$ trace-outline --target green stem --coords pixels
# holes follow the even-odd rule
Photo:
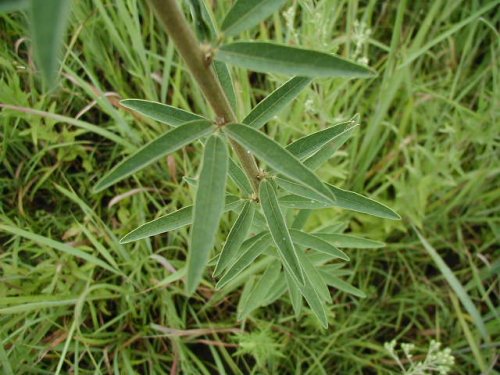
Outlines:
[[[211,58],[200,44],[185,17],[176,0],[149,0],[149,2],[155,12],[156,16],[162,23],[167,33],[176,46],[178,51],[185,61],[191,73],[200,87],[206,99],[214,111],[219,125],[238,122],[235,114],[212,67]],[[254,157],[249,153],[239,144],[231,140],[231,144],[239,159],[253,187],[255,193],[258,194],[260,172],[256,164]]]

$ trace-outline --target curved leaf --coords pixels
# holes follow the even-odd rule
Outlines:
[[[233,36],[256,25],[260,22],[280,9],[282,5],[287,1],[285,0],[237,0],[224,19],[221,28],[223,33],[228,36]]]
[[[254,128],[259,129],[269,121],[293,100],[297,97],[300,93],[312,80],[311,78],[301,77],[293,77],[275,90],[256,105],[242,122]]]
[[[71,0],[31,0],[31,17],[32,37],[36,60],[49,86],[53,85],[57,75],[59,55],[61,51],[71,5]]]
[[[304,277],[297,253],[285,221],[283,214],[280,209],[274,188],[271,182],[265,180],[260,183],[259,195],[260,201],[272,238],[278,249],[284,264],[287,265],[293,277],[295,277],[300,284],[304,284]]]
[[[222,129],[232,138],[253,153],[259,158],[265,161],[270,167],[283,174],[295,180],[307,185],[321,195],[330,200],[334,199],[334,195],[321,181],[317,176],[303,165],[299,160],[273,140],[265,135],[261,132],[247,125],[241,124],[229,124]]]
[[[236,255],[247,235],[249,229],[252,224],[255,210],[252,202],[248,201],[241,212],[231,229],[223,248],[214,271],[213,275],[216,276],[220,275],[225,268],[226,268]]]
[[[289,151],[299,159],[301,160],[310,156],[322,148],[326,144],[332,141],[348,132],[352,132],[358,125],[354,124],[350,121],[343,122],[311,134],[305,136],[288,145],[286,148]]]
[[[121,244],[129,243],[174,230],[188,225],[192,223],[192,218],[193,206],[187,206],[171,213],[160,217],[154,220],[148,222],[131,231],[120,240]],[[226,201],[224,209],[224,212],[237,209],[243,201],[234,196],[226,196]]]
[[[144,146],[132,155],[128,157],[117,165],[100,180],[97,183],[94,188],[94,192],[100,191],[112,185],[130,175],[142,169],[148,165],[158,160],[164,156],[175,151],[199,138],[209,134],[215,129],[209,121],[203,120],[199,120],[184,124],[160,136],[156,139]]]
[[[376,75],[374,71],[362,65],[355,63],[334,55],[316,51],[265,42],[237,42],[230,44],[224,45],[219,48],[215,56],[217,60],[252,70],[257,72],[282,74],[309,77],[334,77],[363,78],[372,77]]]
[[[186,284],[189,295],[195,291],[202,277],[203,272],[208,262],[210,252],[214,246],[216,233],[218,229],[220,220],[224,207],[225,188],[228,168],[228,154],[225,140],[217,135],[212,135],[206,143],[203,158],[194,207],[193,218],[193,225],[191,231],[191,244],[187,260],[187,280]]]
[[[356,296],[362,298],[366,298],[366,294],[361,290],[357,288],[337,277],[327,272],[321,271],[321,275],[327,284],[339,290]]]
[[[314,236],[331,243],[336,247],[351,248],[363,249],[376,248],[380,248],[386,245],[382,242],[376,241],[364,238],[351,235],[342,234],[334,233],[321,233],[314,233]]]
[[[267,250],[272,243],[271,235],[267,232],[262,232],[245,241],[242,246],[240,251],[240,255],[229,267],[222,277],[218,282],[216,287],[220,289],[232,280],[254,261],[257,257]]]
[[[152,101],[137,99],[126,99],[119,102],[124,106],[154,120],[171,126],[176,127],[188,122],[205,119],[203,117],[187,111],[168,105]]]
[[[314,235],[306,233],[295,229],[290,230],[291,237],[294,242],[302,246],[313,249],[344,260],[349,261],[349,257],[342,251],[333,246],[329,243],[320,238],[319,238]]]

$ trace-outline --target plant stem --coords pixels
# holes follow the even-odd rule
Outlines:
[[[167,33],[176,46],[178,51],[185,61],[191,73],[199,85],[206,99],[214,111],[219,125],[238,122],[235,114],[212,67],[211,58],[207,58],[206,52],[201,46],[185,17],[176,0],[149,0],[149,2],[155,12],[156,16],[162,23]],[[239,144],[231,139],[231,144],[239,159],[253,187],[255,193],[258,194],[260,172],[256,164],[254,157],[249,153]]]

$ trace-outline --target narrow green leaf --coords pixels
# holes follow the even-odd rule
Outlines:
[[[219,276],[222,272],[231,262],[235,257],[246,237],[249,229],[252,224],[255,210],[252,202],[248,201],[241,212],[231,229],[223,248],[213,274],[215,276]]]
[[[119,102],[123,105],[123,106],[161,123],[176,127],[188,122],[205,119],[203,117],[187,111],[168,105],[152,101],[137,99],[126,99]]]
[[[352,132],[354,128],[359,125],[354,125],[350,120],[345,122],[344,122],[305,136],[288,145],[286,148],[289,151],[299,159],[302,160],[310,156],[322,148],[326,144],[345,134],[347,132]]]
[[[439,254],[429,242],[414,228],[414,230],[425,249],[433,260],[444,277],[466,310],[470,315],[476,327],[483,338],[487,341],[489,341],[489,334],[481,314],[468,294],[458,279]]]
[[[332,244],[337,247],[348,248],[366,249],[373,248],[381,248],[386,245],[382,242],[376,241],[368,239],[351,235],[342,234],[334,233],[326,233],[320,232],[315,234],[313,235],[324,240]]]
[[[392,220],[399,220],[401,219],[399,215],[391,209],[380,203],[356,193],[338,188],[332,185],[328,185],[330,189],[334,192],[336,199],[335,201],[329,204],[317,200],[312,196],[316,193],[309,189],[308,197],[306,197],[307,188],[304,187],[304,196],[292,195],[288,195],[280,198],[280,203],[287,207],[303,209],[315,209],[331,207],[338,207],[375,216]],[[286,185],[280,184],[284,189]]]
[[[314,266],[305,252],[299,251],[299,257],[300,261],[309,282],[311,286],[322,300],[328,303],[331,302],[330,292],[326,283],[320,273],[318,269]]]
[[[292,274],[300,284],[304,284],[304,275],[293,243],[282,212],[279,206],[275,190],[271,182],[265,180],[261,182],[259,194],[260,201],[272,238],[278,249],[283,261],[289,268]]]
[[[204,270],[208,262],[210,252],[214,246],[216,233],[218,229],[220,220],[224,207],[225,188],[228,168],[228,155],[226,143],[224,139],[217,135],[212,135],[208,140],[205,147],[197,191],[195,200],[193,216],[193,224],[191,232],[191,244],[187,260],[187,290],[189,294],[193,293],[201,280]]]
[[[71,0],[32,0],[30,13],[33,44],[35,51],[35,55],[38,66],[45,78],[48,85],[52,86],[55,82],[57,76],[59,55],[62,47],[71,5]]]
[[[17,11],[25,9],[29,4],[29,0],[0,0],[0,13],[7,12]]]
[[[209,134],[214,131],[214,127],[209,121],[203,120],[194,121],[186,123],[160,136],[156,139],[144,146],[132,155],[125,159],[116,166],[101,179],[97,183],[94,188],[94,192],[100,191],[110,186],[127,177],[168,154],[173,152],[201,137]]]
[[[346,142],[351,138],[358,126],[354,125],[348,129],[344,132],[339,135],[326,144],[318,151],[303,162],[306,166],[312,170],[316,169],[322,164],[331,158],[334,153]]]
[[[323,327],[326,328],[328,327],[328,322],[326,314],[326,310],[325,301],[319,296],[317,292],[312,285],[309,279],[306,274],[305,285],[301,286],[297,284],[296,280],[292,278],[289,278],[290,282],[295,284],[295,287],[299,289],[301,294],[305,299],[308,305],[311,309],[314,314],[318,319]]]
[[[271,246],[272,242],[271,235],[267,232],[262,232],[245,241],[242,246],[239,252],[239,256],[228,268],[228,269],[217,284],[217,288],[219,289],[223,287],[237,276],[247,267],[260,255]]]
[[[252,70],[257,72],[268,73],[274,73],[307,77],[333,77],[362,78],[373,77],[377,74],[372,70],[364,66],[331,54],[289,46],[263,42],[238,42],[221,46],[214,57],[218,60]]]
[[[302,307],[302,296],[299,288],[288,273],[285,272],[286,280],[289,294],[291,303],[296,317],[300,315]]]
[[[102,260],[90,254],[78,249],[60,242],[53,240],[49,238],[32,233],[16,227],[0,224],[0,231],[8,232],[14,235],[22,237],[40,244],[54,249],[61,252],[84,260],[96,266],[98,266],[111,272],[116,274],[120,274],[120,272]]]
[[[304,198],[313,200],[313,203],[316,204],[320,203],[327,207],[331,206],[334,203],[329,199],[327,199],[313,190],[303,184],[297,182],[287,178],[281,177],[275,177],[274,182],[275,180],[276,184],[286,191]]]
[[[237,105],[237,100],[232,79],[231,74],[226,64],[220,61],[214,61],[214,69],[218,79],[223,89],[230,104],[234,111],[236,111]]]
[[[328,272],[321,271],[322,276],[326,283],[331,286],[339,290],[353,295],[362,298],[366,298],[366,294],[361,290],[357,288],[337,277]]]
[[[237,0],[224,19],[221,28],[225,36],[233,36],[256,25],[280,9],[282,5],[287,1],[285,0]]]
[[[252,289],[246,299],[240,300],[244,303],[239,304],[238,309],[238,320],[243,320],[253,311],[264,304],[267,296],[270,291],[270,286],[272,286],[280,276],[281,264],[276,262],[275,263],[271,263]]]
[[[293,77],[278,88],[257,104],[245,118],[242,122],[245,124],[257,129],[262,127],[297,97],[304,88],[308,86],[312,79],[304,77]]]
[[[252,187],[247,177],[241,168],[230,158],[229,163],[229,175],[231,178],[242,191],[248,195],[252,195],[253,191]]]
[[[299,230],[291,229],[290,232],[293,242],[301,245],[305,247],[310,248],[313,250],[319,251],[344,260],[349,261],[349,257],[342,251],[338,249],[329,243],[320,238],[316,237],[315,235],[309,234]]]
[[[198,39],[205,42],[215,40],[217,35],[214,22],[203,0],[189,0],[190,7],[192,16],[194,21],[194,26]]]
[[[265,161],[270,167],[283,174],[310,187],[318,193],[330,200],[334,199],[334,195],[321,181],[317,176],[303,165],[299,160],[273,140],[261,132],[247,125],[241,124],[229,124],[224,127],[224,131],[232,138],[253,153],[259,158]]]

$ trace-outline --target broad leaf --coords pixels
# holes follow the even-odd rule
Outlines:
[[[154,120],[171,126],[176,127],[188,122],[205,119],[203,117],[187,111],[168,105],[152,101],[137,99],[126,99],[119,102],[124,106]]]
[[[262,232],[245,241],[242,246],[239,252],[239,255],[229,267],[217,284],[217,288],[221,288],[223,287],[237,276],[247,267],[260,255],[271,246],[272,242],[271,235],[267,232]]]
[[[229,175],[231,178],[242,191],[250,196],[253,192],[252,187],[247,177],[241,168],[231,159],[229,161]]]
[[[352,128],[358,126],[349,121],[347,121],[305,136],[288,145],[286,149],[298,158],[302,160],[310,156],[322,148],[326,144],[341,136],[347,132],[353,132]]]
[[[304,284],[304,278],[303,271],[288,229],[282,212],[279,206],[275,190],[271,182],[265,180],[261,182],[259,194],[260,202],[272,237],[275,244],[278,249],[284,264],[288,266],[292,274],[300,284]]]
[[[299,77],[293,77],[270,94],[255,106],[242,122],[254,128],[259,129],[269,121],[283,109],[300,94],[300,93],[312,80],[311,78]]]
[[[305,247],[328,254],[335,257],[348,261],[350,260],[348,256],[342,251],[338,249],[329,243],[320,238],[319,238],[314,235],[306,233],[296,229],[292,229],[290,232],[293,242]]]
[[[266,298],[269,294],[272,286],[280,276],[281,264],[277,262],[274,262],[269,265],[264,273],[252,289],[246,299],[242,299],[242,303],[239,304],[238,309],[238,320],[244,319],[254,310],[261,306],[266,302]]]
[[[138,171],[168,154],[174,152],[197,139],[207,135],[214,131],[214,127],[209,121],[203,120],[199,120],[184,124],[166,133],[144,146],[136,152],[118,164],[99,181],[94,188],[94,192],[100,191],[112,185]]]
[[[322,239],[332,244],[337,247],[348,248],[366,249],[373,248],[380,248],[386,245],[382,242],[376,241],[368,239],[351,235],[342,234],[334,233],[325,233],[319,232],[314,234],[314,236]]]
[[[303,209],[314,209],[325,208],[334,206],[383,218],[394,220],[400,220],[400,216],[395,212],[386,206],[380,203],[356,193],[338,188],[332,185],[328,185],[335,194],[336,200],[330,204],[316,200],[312,196],[315,192],[309,189],[309,197],[294,195],[288,195],[280,198],[280,203],[287,207]],[[285,187],[285,185],[281,185],[280,186]]]
[[[321,271],[322,276],[326,283],[331,286],[339,290],[356,296],[362,298],[366,298],[366,294],[364,292],[348,283],[337,277],[327,272]]]
[[[208,140],[205,147],[197,191],[195,200],[193,216],[193,225],[191,231],[191,244],[187,260],[187,290],[189,294],[193,293],[196,289],[202,277],[203,272],[208,262],[210,252],[214,246],[215,238],[224,207],[225,188],[228,168],[228,155],[226,143],[224,139],[217,135],[212,135]]]
[[[219,276],[222,272],[231,262],[235,257],[246,237],[249,229],[252,224],[255,210],[252,202],[248,201],[241,212],[231,229],[223,248],[214,271],[214,276]]]
[[[310,187],[318,193],[330,200],[334,199],[334,195],[321,181],[317,176],[303,165],[299,160],[273,140],[257,130],[244,124],[229,124],[224,127],[224,131],[232,138],[253,153],[259,158],[265,161],[270,167],[283,174]]]
[[[362,78],[372,77],[377,74],[370,69],[364,66],[331,54],[283,45],[264,42],[238,42],[221,46],[218,50],[215,56],[217,60],[259,72],[268,73],[274,73],[307,77],[335,77]]]
[[[35,51],[35,55],[38,66],[45,78],[49,86],[53,85],[57,76],[59,56],[63,45],[63,41],[71,6],[71,0],[31,0],[31,15],[32,40]]]
[[[119,243],[123,244],[128,243],[167,232],[186,226],[192,223],[193,206],[187,206],[176,211],[153,220],[142,225],[130,232],[121,239]],[[241,205],[243,201],[234,196],[226,196],[226,201],[224,209],[225,212],[236,209]]]
[[[233,36],[256,25],[280,9],[282,5],[287,1],[285,0],[237,0],[224,19],[221,28],[225,36]]]

